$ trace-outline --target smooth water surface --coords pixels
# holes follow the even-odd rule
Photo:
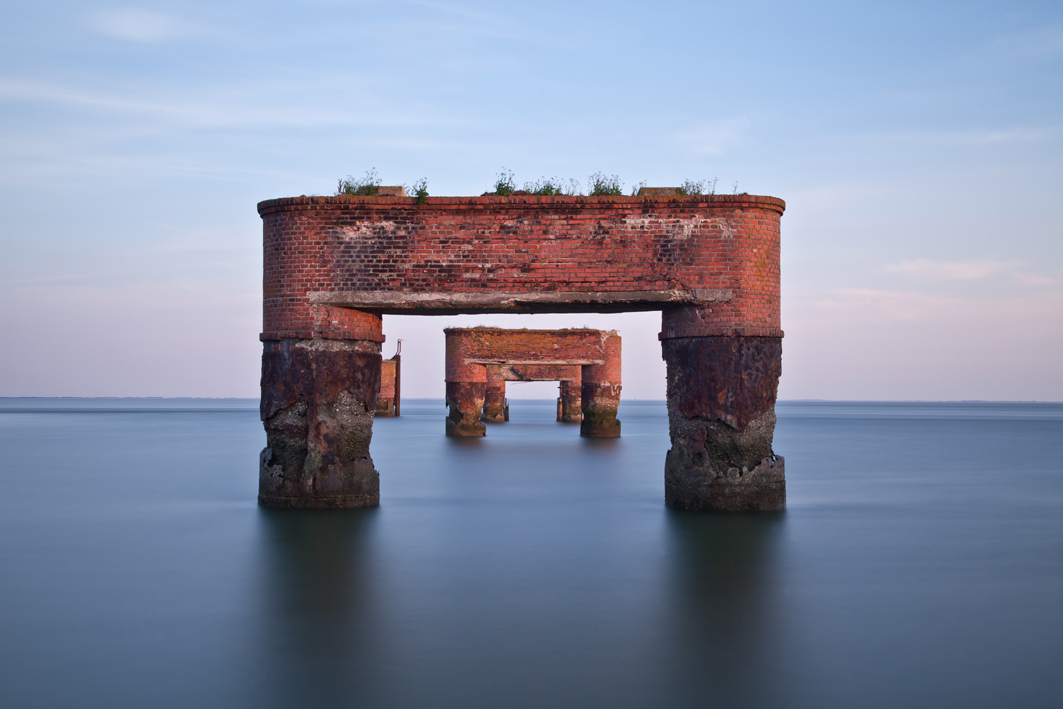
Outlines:
[[[489,426],[485,440],[445,439],[442,401],[403,401],[403,417],[376,421],[372,452],[382,478],[379,510],[314,512],[257,509],[257,455],[265,440],[254,401],[6,399],[0,410],[0,707],[1059,707],[1063,698],[1063,404],[896,404],[780,403],[775,449],[786,458],[789,504],[786,514],[736,516],[669,512],[663,505],[663,461],[668,442],[664,402],[623,402],[621,440],[583,440],[576,427],[553,422],[554,402],[514,401],[511,423]]]

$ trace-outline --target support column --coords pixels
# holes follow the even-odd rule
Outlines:
[[[446,421],[446,435],[453,437],[478,437],[486,435],[486,427],[481,421],[486,392],[487,374],[487,366],[468,362],[470,354],[468,336],[464,330],[448,328],[444,330],[446,352],[445,359],[446,403],[448,410]]]
[[[268,441],[260,456],[259,504],[266,507],[311,508],[348,507],[371,507],[379,504],[379,478],[369,452],[381,367],[380,344],[371,340],[313,339],[264,340],[261,413]]]
[[[691,510],[740,511],[773,511],[785,509],[784,459],[773,454],[772,441],[776,420],[774,407],[781,368],[781,337],[708,336],[662,339],[662,352],[667,365],[667,399],[671,445],[665,464],[665,502],[671,508]]]
[[[486,366],[486,387],[483,408],[483,420],[488,423],[501,423],[508,420],[506,409],[506,384],[501,367],[493,366]]]
[[[397,417],[401,415],[401,355],[397,352],[391,359],[395,364],[394,404],[394,415]],[[402,339],[398,339],[398,347],[401,348]]]
[[[604,363],[599,365],[586,365],[582,366],[581,399],[582,417],[580,435],[590,437],[620,437],[620,422],[616,417],[620,399],[621,383],[621,339],[615,332],[603,333],[603,355]]]
[[[446,404],[448,408],[448,415],[446,419],[446,435],[453,437],[477,437],[484,436],[486,432],[486,426],[480,420],[485,398],[486,382],[446,382]]]
[[[375,413],[376,417],[392,417],[397,415],[397,360],[382,360],[381,365],[380,385]]]
[[[566,423],[577,423],[582,421],[581,398],[581,380],[561,380],[559,387],[560,391],[557,420]]]

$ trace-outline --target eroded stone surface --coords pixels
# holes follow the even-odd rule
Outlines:
[[[781,345],[776,338],[687,338],[662,342],[667,365],[669,429],[672,446],[665,459],[665,504],[678,509],[730,511],[773,511],[785,508],[785,480],[783,459],[773,454],[772,441],[776,421],[774,406],[780,370]]]
[[[782,345],[780,337],[687,337],[662,340],[662,354],[668,365],[669,401],[674,400],[679,411],[688,418],[701,417],[710,420],[719,420],[738,430],[744,430],[751,421],[774,407],[781,368]],[[681,380],[681,386],[673,386]]]
[[[480,420],[484,404],[486,389],[486,382],[446,382],[446,404],[448,408],[448,415],[446,419],[446,435],[453,437],[477,437],[484,436],[486,432],[486,426]]]
[[[600,364],[589,365],[582,367],[581,396],[581,410],[582,416],[580,434],[587,437],[620,437],[621,423],[616,418],[620,400],[621,387],[621,337],[615,336],[601,338],[602,360]]]
[[[619,437],[621,424],[617,417],[620,398],[621,384],[601,383],[584,381],[581,386],[581,424],[580,435],[588,437]]]
[[[486,387],[482,419],[488,423],[500,423],[505,422],[508,418],[507,414],[505,380],[492,381],[490,377],[490,369],[489,367],[488,380]]]
[[[267,436],[267,444],[260,456],[260,481],[259,504],[270,507],[374,507],[379,501],[379,478],[369,453],[380,368],[379,344],[369,342],[316,340],[284,340],[264,342],[261,413]]]
[[[558,411],[557,420],[566,423],[578,423],[583,420],[581,391],[582,377],[578,379],[560,382],[559,388]]]

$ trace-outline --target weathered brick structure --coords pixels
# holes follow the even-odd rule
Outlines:
[[[615,332],[589,329],[535,330],[478,327],[446,329],[446,399],[449,412],[446,421],[446,435],[459,437],[484,436],[486,429],[480,418],[492,423],[508,420],[508,406],[505,400],[505,381],[560,381],[561,385],[557,420],[568,422],[581,421],[581,435],[593,437],[616,437],[620,435],[620,422],[616,419],[621,387],[621,339]]]
[[[582,422],[581,397],[582,368],[577,366],[521,365],[508,367],[505,371],[499,367],[488,366],[483,420],[494,423],[509,421],[509,406],[505,388],[506,374],[512,373],[511,381],[559,381],[559,392],[556,421],[566,423],[578,423]]]
[[[257,206],[264,222],[264,298],[262,410],[268,440],[261,459],[260,504],[272,506],[350,506],[378,504],[379,482],[368,450],[379,385],[382,314],[438,314],[504,312],[612,312],[630,310],[662,310],[662,351],[666,364],[671,446],[665,461],[665,503],[683,509],[762,510],[783,508],[785,499],[783,461],[772,453],[775,396],[781,369],[779,274],[781,199],[756,196],[689,196],[656,194],[643,197],[536,197],[429,198],[423,204],[407,197],[301,197],[264,201]]]
[[[401,338],[395,355],[390,359],[381,361],[380,381],[375,412],[376,417],[391,417],[400,416],[401,408]]]

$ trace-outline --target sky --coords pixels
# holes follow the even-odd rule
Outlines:
[[[17,2],[3,0],[0,50],[0,396],[154,396],[257,397],[261,348],[261,199],[334,192],[337,179],[375,168],[385,184],[409,184],[426,177],[430,195],[480,195],[504,167],[521,183],[545,177],[580,180],[598,171],[655,187],[717,177],[719,190],[778,196],[788,203],[782,222],[783,373],[780,399],[1063,401],[1063,4],[1056,2],[518,2]],[[549,328],[575,325],[618,329],[624,341],[624,397],[653,400],[665,397],[657,312],[619,315],[384,317],[385,357],[402,338],[404,397],[443,397],[442,327],[458,324]],[[511,384],[510,396],[555,397],[556,384]]]

